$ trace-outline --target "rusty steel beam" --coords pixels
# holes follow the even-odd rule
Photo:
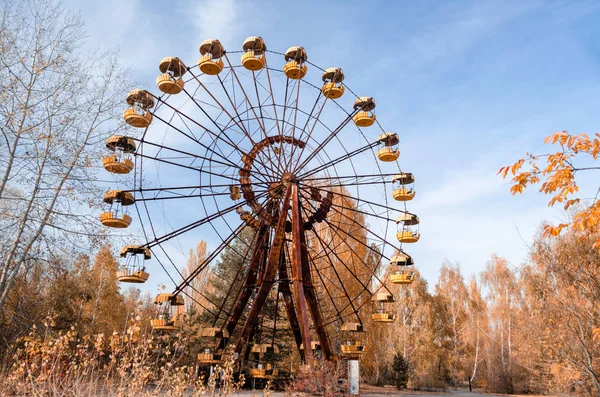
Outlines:
[[[264,244],[261,242],[269,240],[265,236],[268,232],[269,226],[262,224],[260,229],[256,247],[250,264],[247,272],[244,278],[242,286],[238,295],[236,307],[235,306],[227,323],[226,328],[230,336],[231,337],[245,309],[254,289],[256,283],[257,271],[260,262],[264,260],[267,245],[265,243],[265,247],[258,247],[259,243]],[[230,338],[222,338],[218,345],[218,349],[224,349]]]
[[[301,269],[301,278],[303,286],[303,294],[308,304],[323,353],[327,359],[331,359],[332,355],[331,347],[329,341],[312,281],[311,271],[305,237],[305,233],[301,216],[302,209],[298,192],[298,187],[293,184],[292,191],[292,217],[293,227],[292,229],[294,244],[298,246]],[[294,217],[298,218],[298,222],[294,222]],[[293,232],[297,229],[297,233]]]
[[[280,257],[285,235],[285,226],[290,205],[291,189],[288,188],[282,206],[269,253],[267,262],[259,288],[254,298],[254,301],[244,325],[236,343],[235,352],[240,353],[242,349],[247,343],[251,333],[257,323],[259,315],[273,285],[275,276],[279,268]]]
[[[286,263],[285,250],[282,250],[281,258],[282,258],[279,271],[279,289],[284,301],[285,306],[290,325],[298,351],[301,353],[302,336],[300,331],[300,327],[293,301],[293,296],[289,284]]]
[[[303,221],[302,219],[297,185],[293,184],[290,189],[292,193],[292,270],[293,288],[296,308],[297,308],[300,325],[300,330],[304,347],[304,354],[305,364],[311,365],[312,359],[311,339],[304,285],[304,271],[303,261],[304,263],[302,244],[305,244],[304,237],[304,233],[302,227]]]
[[[248,363],[251,350],[249,346],[247,345],[246,345],[242,355],[240,356],[243,356],[243,361]],[[253,328],[251,334],[250,332],[249,340],[252,341],[255,337],[255,333],[256,335],[257,327]]]

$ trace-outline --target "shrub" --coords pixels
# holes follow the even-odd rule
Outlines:
[[[305,367],[295,377],[290,383],[286,389],[286,394],[290,395],[296,392],[302,392],[311,395],[320,395],[326,397],[334,397],[346,395],[347,385],[345,381],[340,381],[341,369],[340,361],[333,362],[325,361],[315,362],[315,366]]]

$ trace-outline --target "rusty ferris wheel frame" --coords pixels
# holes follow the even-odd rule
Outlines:
[[[376,270],[346,242],[345,247],[357,260],[361,273],[347,265],[337,249],[344,241],[403,266],[412,266],[412,258],[403,252],[402,244],[418,241],[418,231],[411,230],[418,222],[418,218],[406,210],[406,202],[414,197],[412,174],[402,173],[398,164],[398,135],[385,131],[376,119],[374,98],[356,96],[344,83],[344,74],[340,68],[323,69],[308,61],[304,47],[292,47],[284,53],[268,51],[261,37],[249,37],[240,51],[226,51],[218,40],[206,40],[200,47],[201,58],[192,66],[187,66],[179,58],[169,57],[162,60],[157,85],[162,94],[136,89],[127,96],[129,107],[124,114],[125,122],[144,130],[140,137],[110,137],[107,147],[112,150],[121,149],[123,158],[111,157],[104,165],[108,171],[124,174],[135,168],[134,187],[128,190],[110,191],[104,199],[112,208],[101,221],[108,226],[127,227],[132,221],[122,208],[134,203],[146,239],[145,245],[124,247],[122,256],[160,252],[171,263],[182,281],[176,281],[163,262],[158,261],[176,287],[154,303],[183,304],[182,295],[202,306],[212,320],[212,336],[218,338],[216,352],[222,352],[230,343],[235,352],[241,353],[256,331],[265,304],[275,285],[277,301],[281,298],[295,342],[305,362],[310,363],[313,357],[311,323],[324,357],[330,359],[337,356],[327,334],[327,325],[338,322],[351,331],[364,330],[359,311],[368,300],[360,298],[366,293],[371,297],[373,280],[386,289]],[[164,245],[182,235],[203,226],[221,242],[186,278],[171,259]],[[230,284],[220,304],[193,286],[193,280],[204,272],[211,271],[210,264],[228,247],[243,259],[241,285]],[[148,204],[154,201],[173,202],[198,197],[204,217],[159,235]],[[161,165],[197,176],[199,182],[178,186],[155,186],[147,182],[150,165]],[[244,230],[253,230],[251,241],[242,251],[232,245]],[[344,287],[343,271],[361,287],[360,293],[354,295]],[[368,199],[360,196],[360,191],[369,185],[383,188],[383,193]],[[398,222],[398,244],[387,240],[389,222]],[[149,276],[137,268],[138,281],[130,270],[121,281],[144,282]],[[384,222],[383,231],[373,230],[357,218]],[[321,73],[322,85],[313,84],[306,79],[313,68]],[[361,228],[365,241],[348,232],[348,225]],[[328,316],[321,311],[322,300],[328,300],[334,313]],[[328,108],[334,109],[339,117],[332,127],[326,112]],[[361,173],[365,160],[375,164],[375,172]],[[168,319],[159,323],[163,330],[176,329],[176,324]],[[378,131],[375,139],[367,137],[363,129],[369,127]],[[350,109],[343,105],[340,98],[355,97]],[[157,123],[168,131],[161,139],[155,132]],[[183,140],[177,144],[163,141],[172,134]],[[315,288],[326,283],[335,287],[335,291]],[[387,199],[392,198],[403,203],[402,208],[395,207]],[[402,275],[403,285],[412,282],[411,274]],[[382,167],[379,162],[396,164],[396,169]],[[241,54],[241,64],[233,63],[234,54]],[[202,299],[202,303],[188,292],[190,288]],[[184,104],[174,102],[173,97],[184,97]],[[300,92],[312,95],[312,100],[304,100]],[[387,197],[393,182],[400,185]],[[381,321],[393,320],[393,315],[385,315]],[[346,169],[346,175],[340,175],[337,169]],[[232,217],[240,217],[233,227]],[[337,239],[337,247],[328,244]],[[387,296],[377,301],[389,302]],[[280,58],[286,62],[281,70]],[[316,262],[324,262],[326,270]]]

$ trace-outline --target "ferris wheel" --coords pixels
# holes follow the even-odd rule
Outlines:
[[[270,353],[276,353],[277,316],[266,327],[262,318],[266,302],[273,301],[279,316],[286,317],[300,356],[309,364],[317,352],[328,359],[343,356],[356,359],[366,348],[360,335],[366,328],[359,312],[365,304],[375,304],[371,321],[391,324],[396,317],[387,307],[394,299],[381,275],[379,264],[384,259],[399,268],[388,280],[394,284],[411,284],[414,280],[413,261],[403,247],[419,240],[419,218],[407,210],[407,203],[415,197],[414,176],[399,169],[399,136],[382,128],[375,114],[375,99],[357,95],[347,86],[345,73],[338,67],[323,69],[310,62],[304,47],[291,47],[284,53],[268,50],[262,37],[248,37],[238,51],[227,51],[218,40],[205,40],[199,47],[199,61],[187,64],[177,57],[166,57],[159,63],[158,92],[134,90],[127,95],[123,119],[141,132],[131,136],[111,136],[105,144],[110,153],[102,160],[106,171],[124,175],[131,188],[108,191],[103,198],[108,208],[100,217],[103,226],[126,229],[136,217],[146,241],[124,247],[120,253],[123,260],[118,276],[120,282],[141,283],[148,281],[147,260],[156,259],[174,286],[172,292],[159,294],[155,300],[158,311],[151,327],[166,332],[179,329],[178,307],[190,300],[203,308],[211,323],[199,332],[207,347],[197,356],[200,363],[209,365],[220,362],[226,348],[256,356],[257,363]],[[224,289],[216,302],[193,280],[214,269],[213,264],[228,249],[242,262],[236,280]],[[200,236],[214,247],[208,256],[189,274],[182,274],[173,254],[189,235]],[[277,377],[276,367],[257,365],[250,374],[257,378]],[[343,344],[334,347],[328,333],[333,328],[347,335]],[[388,238],[396,227],[396,240]]]

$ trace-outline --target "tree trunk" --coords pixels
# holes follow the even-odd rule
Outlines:
[[[477,372],[478,360],[480,341],[479,321],[477,321],[477,326],[476,343],[475,356],[472,375],[468,378],[469,382],[469,391],[471,392],[472,390],[471,385],[475,378]]]

